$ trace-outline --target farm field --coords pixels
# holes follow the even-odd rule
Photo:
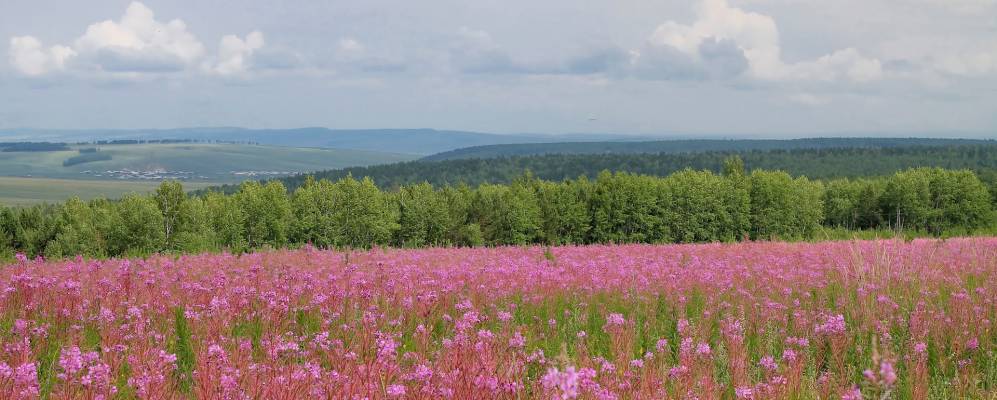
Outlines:
[[[905,399],[992,398],[997,392],[997,238],[970,239],[801,243],[759,242],[658,246],[516,247],[338,252],[308,248],[241,255],[212,254],[126,259],[49,262],[24,258],[0,271],[0,398],[188,398],[213,399],[383,398],[630,399],[670,398],[731,399]]]
[[[0,152],[0,205],[18,206],[42,203],[60,203],[73,196],[86,200],[99,197],[114,199],[133,192],[146,193],[154,190],[162,180],[181,179],[188,190],[196,190],[222,184],[227,184],[317,170],[409,160],[417,156],[368,151],[286,147],[239,144],[171,143],[148,144],[70,145],[71,151],[57,151]],[[92,161],[65,166],[64,161],[83,155],[78,149],[99,147],[99,154],[110,156],[110,160]]]
[[[145,179],[135,174],[118,172],[124,170],[144,172],[164,178],[178,178],[190,181],[221,183],[230,183],[252,178],[261,179],[275,172],[284,175],[319,170],[411,160],[417,156],[372,151],[250,145],[246,144],[168,143],[146,144],[84,145],[71,145],[68,151],[0,152],[0,170],[3,176],[43,178],[115,180],[132,180]],[[64,163],[72,157],[81,155],[79,149],[99,148],[99,154],[111,156],[110,160],[93,161],[65,166]]]
[[[15,206],[21,206],[42,203],[60,203],[73,196],[77,196],[84,200],[102,197],[113,199],[129,193],[147,193],[152,192],[159,186],[159,182],[136,181],[96,180],[64,179],[0,177],[0,205]],[[209,187],[212,183],[200,182],[189,182],[184,185],[190,189],[197,189]]]

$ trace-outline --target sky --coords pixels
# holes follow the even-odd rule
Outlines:
[[[87,0],[4,0],[0,8],[0,43],[6,62],[0,63],[0,128],[167,128],[200,126],[458,129],[502,133],[615,133],[671,135],[751,135],[761,137],[793,137],[819,135],[907,135],[997,137],[997,0],[474,0],[294,0]]]

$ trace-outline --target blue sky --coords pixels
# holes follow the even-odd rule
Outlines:
[[[773,137],[825,134],[930,134],[936,136],[997,136],[997,0],[708,0],[680,1],[594,0],[364,1],[182,0],[110,1],[5,0],[0,9],[0,29],[6,62],[0,66],[0,128],[162,128],[196,126],[383,128],[423,127],[501,132],[605,132],[653,134],[750,134]]]

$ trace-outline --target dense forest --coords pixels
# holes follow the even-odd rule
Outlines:
[[[970,169],[987,179],[989,186],[997,183],[993,171],[997,171],[997,143],[960,146],[919,146],[868,148],[840,148],[670,154],[621,154],[553,155],[452,160],[432,162],[417,161],[340,169],[282,178],[281,182],[292,191],[304,183],[308,176],[335,181],[348,176],[371,177],[381,188],[394,190],[404,185],[427,182],[435,186],[465,184],[474,187],[484,183],[506,184],[528,171],[540,179],[558,181],[584,176],[593,180],[601,171],[628,172],[643,175],[664,176],[688,168],[721,172],[725,159],[735,154],[743,159],[747,169],[783,170],[794,176],[805,176],[816,179],[851,178],[888,175],[903,169],[919,167],[938,167],[952,169]],[[239,189],[237,184],[217,189],[232,194]]]
[[[554,182],[523,173],[506,185],[483,184],[475,188],[465,185],[435,187],[427,183],[404,185],[395,190],[380,190],[371,178],[354,179],[351,175],[336,181],[308,179],[291,192],[280,181],[243,183],[233,195],[211,192],[197,196],[188,196],[178,181],[164,182],[153,195],[130,195],[118,201],[69,199],[65,204],[0,210],[0,254],[54,257],[140,255],[166,251],[186,252],[227,250],[235,252],[310,244],[319,247],[516,245],[521,244],[656,243],[819,238],[828,231],[886,230],[936,235],[994,232],[994,196],[973,171],[935,168],[908,169],[885,177],[820,181],[769,170],[746,171],[744,160],[731,156],[723,162],[722,172],[686,169],[663,177],[626,173],[603,172],[591,179],[585,177]]]
[[[780,150],[860,148],[884,148],[922,146],[997,145],[994,140],[925,138],[845,138],[829,137],[780,140],[772,139],[693,139],[650,141],[617,141],[501,144],[467,147],[440,153],[425,157],[423,161],[436,161],[460,159],[487,158],[557,154],[667,154],[715,152],[734,152]]]

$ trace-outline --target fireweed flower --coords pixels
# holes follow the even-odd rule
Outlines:
[[[377,348],[377,357],[380,362],[390,362],[394,360],[397,354],[397,348],[398,344],[391,335],[383,333],[377,333],[377,338],[376,342]]]
[[[655,347],[656,351],[660,352],[664,352],[668,347],[668,343],[667,339],[661,339],[657,340]]]
[[[544,388],[553,392],[558,399],[573,399],[579,396],[579,375],[573,366],[569,366],[562,372],[555,368],[550,368],[544,376],[541,381]]]
[[[804,348],[809,346],[809,339],[801,337],[787,337],[785,341],[786,344]]]
[[[620,326],[624,325],[626,321],[623,315],[619,313],[612,313],[607,316],[606,327],[610,327]]]
[[[870,369],[863,370],[863,375],[868,382],[886,388],[892,387],[897,380],[897,376],[892,362],[886,360],[882,360],[879,365],[878,374]]]
[[[675,379],[688,373],[689,370],[687,366],[683,365],[679,365],[670,369],[668,373],[669,378]]]
[[[218,362],[225,362],[227,358],[225,351],[221,346],[216,343],[209,345],[208,350],[208,356],[212,359]]]
[[[693,339],[691,338],[683,338],[680,344],[680,353],[683,354],[688,354],[692,351],[693,345]]]
[[[846,323],[843,315],[839,314],[827,316],[823,322],[815,327],[815,333],[818,335],[823,335],[830,336],[844,334],[846,331]]]
[[[863,400],[863,396],[861,390],[856,387],[846,391],[842,395],[841,400]]]
[[[696,350],[696,354],[703,357],[710,357],[712,352],[710,345],[707,343],[700,343],[699,345],[698,343]]]
[[[386,390],[387,395],[393,397],[400,397],[406,395],[406,389],[404,385],[398,384],[394,384],[388,386]]]
[[[19,398],[35,398],[39,393],[39,387],[37,379],[37,371],[36,364],[32,363],[25,363],[15,368],[12,367],[6,363],[0,361],[0,383],[8,388],[10,394],[14,395]]]
[[[684,319],[679,319],[677,323],[677,331],[681,334],[685,334],[687,331],[689,327],[689,322],[688,320],[683,318]]]
[[[766,370],[770,371],[774,371],[778,369],[778,366],[772,356],[765,356],[760,359],[759,364],[762,367]],[[786,351],[791,351],[790,349]]]
[[[738,343],[743,341],[743,328],[740,320],[730,319],[725,322],[723,328],[723,332],[725,336],[733,341]]]
[[[513,334],[513,335],[509,340],[509,346],[513,348],[521,348],[525,347],[526,341],[525,337],[518,331]]]
[[[897,378],[894,368],[892,363],[888,361],[881,361],[879,373],[883,381],[886,386],[892,386],[895,382]]]
[[[117,393],[117,388],[111,384],[110,366],[102,362],[99,358],[99,353],[95,352],[81,352],[79,348],[74,346],[63,351],[60,355],[58,364],[63,371],[57,375],[58,378],[71,384],[78,384],[84,387],[91,388],[99,393]]]
[[[433,370],[428,366],[424,364],[419,364],[411,374],[409,374],[407,379],[415,381],[428,382],[432,378],[433,374]]]

